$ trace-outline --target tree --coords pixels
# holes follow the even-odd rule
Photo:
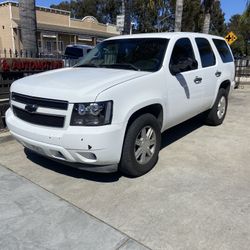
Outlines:
[[[231,17],[227,28],[228,31],[232,31],[236,34],[238,38],[231,46],[231,47],[233,51],[236,56],[240,56],[244,55],[248,56],[249,54],[249,49],[250,29],[250,4],[249,1],[244,12],[242,15],[235,15]]]
[[[217,2],[221,0],[203,0],[202,3],[202,7],[203,5],[205,15],[203,27],[203,33],[204,33],[208,34],[210,29],[211,13],[213,9],[213,7],[216,1]]]
[[[248,49],[250,38],[250,4],[248,0],[246,7],[246,8],[240,19],[240,29],[239,29],[242,36],[244,40],[245,48],[245,55],[248,55]]]
[[[19,11],[20,19],[21,33],[23,48],[25,50],[34,55],[36,55],[38,50],[37,44],[36,33],[37,30],[36,15],[35,0],[20,0],[19,3]]]
[[[131,25],[131,18],[132,12],[131,14],[132,8],[132,0],[123,0],[123,3],[125,7],[125,11],[124,15],[125,13],[124,27],[123,34],[128,34],[130,33]]]
[[[65,10],[71,12],[71,17],[81,19],[86,16],[93,16],[99,19],[98,12],[98,10],[100,2],[99,0],[76,0],[74,1],[63,1],[57,5],[51,5],[50,7],[52,8]]]
[[[226,26],[225,21],[224,14],[222,11],[220,1],[215,1],[212,7],[212,8],[210,24],[210,33],[215,35],[224,36],[226,35]]]
[[[134,0],[132,4],[133,14],[132,12],[132,17],[136,24],[136,32],[140,33],[151,32],[155,32],[157,28],[156,25],[157,16],[156,9],[155,11],[151,5],[150,7],[150,1],[148,0]]]
[[[176,0],[176,4],[175,17],[175,32],[180,32],[181,30],[182,21],[183,5],[183,0]]]
[[[172,26],[173,21],[172,20],[172,12],[170,6],[170,1],[168,0],[133,0],[132,5],[132,20],[136,23],[136,27],[134,31],[135,32],[143,33],[146,32],[158,32],[173,29]]]
[[[181,25],[181,31],[194,32],[202,32],[203,28],[203,22],[205,18],[205,7],[206,5],[206,10],[209,14],[209,24],[207,24],[207,28],[211,26],[211,31],[213,34],[224,35],[224,34],[226,27],[224,23],[224,15],[221,9],[220,2],[221,1],[215,0],[214,1],[214,2],[209,8],[208,6],[208,2],[204,2],[208,0],[203,0],[202,5],[200,0],[184,0],[183,3],[183,9]],[[172,9],[176,7],[177,9],[177,1],[175,0],[170,0],[170,4]]]
[[[105,0],[103,2],[104,4],[102,10],[103,17],[102,22],[105,23],[110,23],[114,24],[116,23],[116,19],[117,15],[121,14],[121,12],[122,0],[109,0],[105,1]]]
[[[242,56],[245,52],[245,45],[244,38],[240,30],[241,30],[241,15],[237,14],[238,15],[234,15],[230,18],[227,29],[228,32],[232,31],[233,32],[237,35],[238,39],[231,45],[231,49],[233,50],[234,55],[238,56]]]
[[[184,2],[182,20],[182,31],[195,32],[200,32],[201,30],[201,26],[203,15],[200,8],[200,0],[185,0]]]
[[[72,4],[71,6],[70,2],[66,1],[62,1],[61,3],[57,4],[58,5],[53,4],[50,6],[51,8],[64,10],[69,11],[71,11]]]
[[[124,32],[125,34],[129,33],[131,20],[135,23],[134,33],[169,31],[186,31],[201,32],[203,28],[202,26],[205,14],[209,14],[209,23],[207,18],[205,22],[208,30],[211,26],[211,33],[220,35],[224,35],[225,31],[224,16],[220,6],[220,1],[216,0],[204,0],[201,7],[200,0],[77,0],[73,1],[64,1],[57,5],[53,5],[50,7],[61,8],[67,10],[71,10],[76,18],[82,18],[87,15],[94,15],[101,23],[116,23],[116,17],[118,14],[122,14],[122,1],[125,6],[125,28]]]
[[[51,8],[67,10],[67,11],[71,11],[71,17],[81,19],[86,16],[94,16],[99,22],[106,23],[110,23],[115,24],[116,22],[116,16],[121,13],[120,12],[121,4],[122,0],[77,0],[73,1],[63,1],[57,5],[52,5],[50,6]]]
[[[154,24],[153,24],[158,32],[165,31],[173,31],[174,29],[174,11],[173,4],[171,0],[150,0],[150,4],[149,6],[151,11],[153,11],[156,15],[154,20]]]

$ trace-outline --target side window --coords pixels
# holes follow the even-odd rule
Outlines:
[[[213,41],[218,51],[223,62],[225,63],[229,62],[233,62],[233,57],[228,47],[228,46],[224,40],[217,39],[213,39]]]
[[[193,70],[198,68],[197,61],[195,60],[195,56],[193,50],[192,44],[188,38],[182,38],[178,40],[177,40],[174,46],[171,57],[169,66],[171,74],[175,74],[187,71]]]
[[[202,66],[203,68],[206,67],[212,66],[216,64],[216,61],[215,56],[208,40],[204,38],[195,38],[196,43],[198,48],[201,59]]]

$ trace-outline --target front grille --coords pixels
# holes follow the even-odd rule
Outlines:
[[[11,97],[12,100],[18,102],[25,104],[33,104],[39,107],[51,108],[63,110],[67,110],[68,108],[68,102],[66,101],[58,100],[48,99],[37,97],[33,97],[12,92]]]
[[[43,114],[39,113],[31,113],[17,107],[13,106],[12,106],[14,114],[20,119],[33,124],[45,126],[61,128],[64,126],[64,122],[65,118],[64,116],[52,115]]]

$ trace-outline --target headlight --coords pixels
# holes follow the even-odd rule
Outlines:
[[[73,126],[99,126],[104,125],[111,124],[112,116],[112,110],[113,102],[111,101],[107,101],[105,102],[84,103],[82,103],[74,104],[71,120],[70,125]]]

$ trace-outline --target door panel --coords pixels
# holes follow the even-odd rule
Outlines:
[[[214,97],[218,79],[220,78],[222,72],[218,70],[218,63],[215,56],[210,43],[206,38],[198,37],[196,38],[195,39],[195,43],[197,48],[199,52],[199,59],[201,62],[202,71],[201,69],[201,75],[203,79],[204,91],[204,95],[205,109],[207,109],[211,107]]]
[[[174,74],[170,75],[168,85],[168,112],[169,110],[168,116],[170,121],[169,127],[179,123],[192,117],[198,114],[204,106],[204,86],[203,81],[202,70],[198,69],[198,65],[196,59],[190,39],[186,38],[181,38],[175,42],[169,65],[171,69],[172,65],[180,65],[181,70],[178,74]]]

